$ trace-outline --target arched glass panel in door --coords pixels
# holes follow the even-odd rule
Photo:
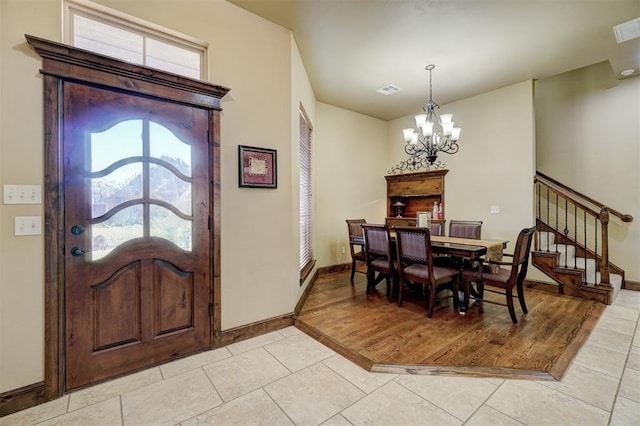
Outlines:
[[[89,138],[90,166],[89,175],[91,191],[91,260],[101,259],[126,242],[141,237],[159,237],[170,241],[182,250],[191,251],[193,222],[192,209],[192,187],[191,146],[181,140],[166,127],[148,120],[135,119],[121,122],[103,131],[92,133]]]

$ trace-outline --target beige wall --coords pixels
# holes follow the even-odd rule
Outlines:
[[[299,157],[300,153],[300,110],[304,111],[312,129],[312,142],[315,138],[313,130],[316,126],[316,99],[295,41],[291,34],[291,49],[292,53],[291,64],[292,69],[291,114],[291,137],[290,170],[292,186],[291,193],[291,234],[294,240],[292,244],[296,251],[296,255],[299,259],[300,246],[299,231],[300,193],[299,189],[300,177]],[[317,262],[315,267],[295,292],[295,304],[299,300],[300,296],[310,283],[318,266]],[[314,246],[318,246],[315,240],[318,230],[314,230]],[[312,183],[318,180],[312,175]],[[312,143],[312,151],[316,145]]]
[[[532,81],[521,83],[442,106],[439,113],[452,113],[454,121],[462,128],[459,151],[454,155],[440,154],[437,159],[444,162],[449,171],[445,178],[445,215],[447,220],[483,220],[482,234],[484,238],[507,239],[513,244],[518,233],[522,228],[534,225],[532,185],[535,172]],[[390,135],[389,139],[390,159],[389,168],[407,157],[403,150],[402,128],[414,126],[413,114],[390,122]],[[491,205],[499,206],[500,214],[490,214]]]
[[[315,99],[294,44],[289,31],[221,0],[209,2],[156,1],[151,9],[148,2],[112,1],[103,0],[101,4],[209,42],[209,66],[211,81],[231,88],[231,92],[223,99],[221,163],[222,195],[222,328],[226,329],[291,313],[299,296],[297,227],[291,225],[297,221],[297,181],[293,183],[292,158],[293,133],[297,134],[297,110],[301,101],[313,116]],[[3,125],[0,129],[0,184],[41,184],[43,179],[42,80],[38,72],[42,61],[23,39],[25,33],[61,42],[61,2],[57,0],[26,1],[2,0],[0,4],[0,78],[0,115]],[[43,236],[13,237],[13,217],[17,215],[42,215],[42,206],[0,206],[0,354],[0,393],[43,380]],[[237,173],[237,148],[239,144],[278,149],[278,188],[274,190],[239,188]]]
[[[317,103],[317,117],[318,127],[313,138],[316,170],[314,174],[316,191],[314,195],[315,210],[317,258],[319,266],[333,265],[351,262],[345,219],[365,218],[369,223],[384,223],[386,204],[386,183],[385,179],[387,156],[387,122],[322,103]]]
[[[103,4],[209,42],[210,81],[232,88],[223,100],[221,161],[222,189],[222,328],[226,329],[291,313],[303,288],[298,283],[298,107],[302,103],[313,125],[317,266],[349,262],[345,218],[364,217],[371,222],[383,222],[385,213],[385,173],[403,157],[401,129],[412,124],[412,116],[386,122],[317,102],[290,32],[221,0],[190,2],[175,0],[156,0],[152,9],[146,1],[98,0]],[[450,171],[446,178],[446,218],[484,220],[483,236],[513,240],[518,230],[533,223],[532,182],[535,168],[532,83],[528,81],[441,107],[452,114],[463,130],[459,154],[442,157]],[[42,61],[24,42],[24,33],[60,41],[60,0],[0,0],[0,184],[42,184],[42,80],[38,73]],[[0,206],[0,393],[43,380],[43,237],[13,237],[13,218],[17,215],[42,215],[42,206]],[[272,190],[237,188],[237,147],[240,143],[278,149],[278,189]],[[490,205],[500,205],[501,214],[490,215]],[[637,90],[637,82],[624,84]],[[640,140],[633,131],[631,141]]]
[[[2,122],[0,129],[0,184],[43,184],[43,148],[42,79],[38,72],[42,61],[35,52],[26,45],[24,34],[32,34],[59,41],[61,30],[60,17],[60,6],[58,1],[39,1],[1,0],[0,5],[0,78],[0,115]],[[0,392],[43,380],[43,238],[39,236],[14,237],[14,216],[43,216],[42,205],[2,205],[0,210],[0,311]]]
[[[538,169],[582,193],[621,212],[633,215],[634,222],[624,223],[612,216],[609,227],[610,260],[625,271],[627,280],[640,281],[640,180],[640,78],[615,80],[608,62],[598,64],[537,81],[535,87],[535,98]]]
[[[293,312],[298,286],[298,251],[297,236],[291,226],[293,211],[286,207],[292,205],[291,145],[292,109],[292,45],[290,32],[224,1],[202,2],[155,1],[152,9],[147,1],[99,0],[101,4],[209,42],[209,69],[210,81],[230,88],[231,92],[222,101],[221,158],[222,235],[221,239],[222,285],[222,330]],[[278,189],[238,188],[238,144],[270,148],[278,150]],[[307,76],[296,76],[303,80]],[[253,267],[247,268],[248,261]]]

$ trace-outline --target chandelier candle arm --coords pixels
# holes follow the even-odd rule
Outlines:
[[[405,152],[411,157],[391,169],[391,173],[401,173],[405,170],[411,170],[420,165],[428,170],[431,165],[435,168],[446,167],[440,160],[434,165],[437,159],[437,153],[442,152],[448,154],[454,154],[459,150],[458,142],[462,128],[455,127],[452,114],[443,114],[439,116],[436,112],[439,106],[432,98],[432,71],[436,65],[429,65],[425,68],[429,73],[429,100],[423,107],[423,113],[415,115],[416,128],[410,128],[402,129],[405,143]],[[424,160],[426,158],[428,165]]]

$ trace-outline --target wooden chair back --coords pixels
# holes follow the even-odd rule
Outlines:
[[[433,235],[438,236],[442,236],[443,234],[443,224],[440,222],[434,223],[436,222],[432,222],[430,225],[430,234]]]
[[[367,223],[365,219],[347,219],[346,221],[348,228],[348,233],[350,240],[354,237],[363,237],[363,233],[362,224]]]
[[[365,262],[364,244],[363,239],[364,238],[363,233],[362,225],[367,223],[365,219],[347,219],[346,222],[348,227],[349,245],[352,262],[351,271],[351,281],[353,284],[354,277],[356,272],[362,272],[357,270],[357,262]]]
[[[465,238],[476,239],[480,239],[481,235],[482,221],[471,221],[455,220],[451,220],[449,226],[449,236],[452,237]]]
[[[362,227],[364,233],[365,251],[367,258],[371,257],[373,258],[383,256],[389,257],[391,260],[390,246],[389,241],[390,241],[388,228],[383,224],[363,224]]]
[[[394,227],[396,235],[397,263],[399,275],[398,306],[402,305],[404,283],[408,281],[422,283],[424,292],[425,286],[429,288],[427,307],[427,316],[432,318],[435,302],[435,294],[445,285],[452,291],[454,299],[454,309],[457,307],[458,280],[461,272],[455,268],[440,266],[434,267],[430,233],[430,228],[406,227]]]
[[[523,313],[528,312],[525,300],[523,283],[526,276],[531,245],[536,228],[538,227],[534,226],[529,228],[525,228],[520,231],[516,241],[515,249],[513,254],[504,254],[505,257],[512,257],[511,262],[501,261],[485,261],[486,265],[478,272],[472,271],[465,272],[464,288],[465,298],[465,304],[468,299],[470,282],[476,282],[478,286],[478,299],[488,303],[504,305],[503,303],[484,299],[485,286],[496,287],[505,291],[485,290],[496,293],[503,294],[506,298],[506,302],[512,322],[517,325],[517,318],[514,307],[513,298],[518,297]],[[494,265],[510,267],[510,269],[505,268],[501,268],[497,270],[493,270],[487,265]],[[513,293],[514,287],[517,292],[517,297]]]
[[[409,263],[418,263],[426,265],[432,264],[432,256],[430,236],[430,229],[426,228],[402,227],[394,227],[396,234],[396,241],[398,262]]]
[[[387,299],[392,302],[395,284],[397,282],[395,269],[393,252],[391,247],[389,230],[385,224],[363,224],[362,226],[364,233],[364,249],[367,268],[367,293],[373,290],[378,283],[385,278],[387,285]],[[377,271],[378,278],[374,277]]]
[[[519,233],[513,255],[510,280],[516,280],[521,283],[523,282],[526,276],[528,267],[528,261],[530,253],[530,250],[534,234],[538,227],[535,226],[530,228],[525,228]],[[511,285],[516,285],[516,281]]]

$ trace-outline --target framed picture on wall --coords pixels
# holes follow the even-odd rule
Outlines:
[[[273,149],[262,148],[249,146],[239,145],[239,187],[246,187],[269,188],[277,188],[277,151]]]

